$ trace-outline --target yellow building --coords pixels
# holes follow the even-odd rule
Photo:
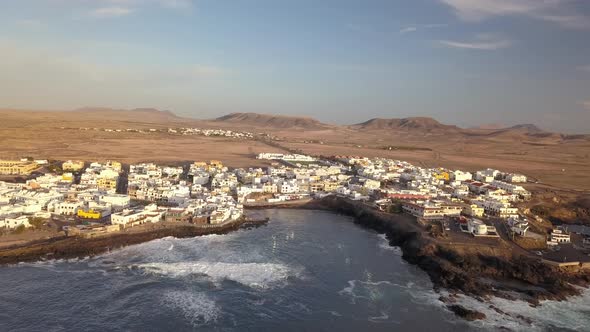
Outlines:
[[[116,161],[112,161],[108,160],[106,163],[106,166],[111,168],[116,171],[121,172],[122,168],[122,164],[121,163]]]
[[[223,167],[223,163],[221,161],[217,160],[211,160],[210,163],[210,168],[222,169]]]
[[[450,174],[448,172],[444,171],[440,171],[440,172],[434,174],[434,177],[439,180],[445,180],[443,181],[448,182],[450,179]]]
[[[78,160],[68,160],[62,164],[62,170],[67,171],[78,171],[84,168],[85,164],[84,161]]]
[[[62,176],[62,181],[69,182],[73,182],[73,174],[71,173],[63,173]]]
[[[323,191],[324,189],[324,183],[322,182],[311,182],[309,185],[309,190],[310,192],[314,192]]]
[[[102,215],[103,214],[99,211],[96,211],[93,209],[84,210],[86,209],[78,209],[77,214],[78,217],[84,219],[101,219]]]
[[[196,160],[193,164],[194,167],[201,168],[207,168],[207,166],[206,162],[196,162]]]
[[[5,175],[28,175],[35,170],[39,168],[39,165],[33,162],[25,161],[4,160],[0,160],[0,174]]]
[[[101,178],[97,179],[97,185],[98,189],[109,191],[116,191],[118,182],[118,178]]]
[[[340,183],[331,181],[325,181],[324,184],[324,191],[329,192],[335,191],[339,186],[340,188]]]

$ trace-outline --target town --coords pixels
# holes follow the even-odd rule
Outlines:
[[[244,218],[244,209],[255,208],[293,206],[328,196],[337,196],[353,200],[387,213],[406,213],[412,215],[435,238],[452,243],[494,243],[504,237],[516,246],[555,264],[589,262],[590,234],[585,227],[547,227],[547,221],[526,207],[532,195],[526,188],[527,176],[490,169],[470,172],[440,168],[423,168],[404,161],[379,158],[336,156],[319,158],[298,154],[262,153],[255,158],[268,161],[269,166],[262,168],[229,168],[219,160],[199,161],[190,164],[162,165],[147,163],[124,165],[116,161],[88,162],[80,160],[54,161],[28,159],[0,161],[0,174],[14,181],[0,181],[0,229],[5,235],[26,233],[29,229],[52,226],[59,232],[87,237],[102,236],[127,230],[137,226],[161,223],[182,223],[202,227],[230,224]]]

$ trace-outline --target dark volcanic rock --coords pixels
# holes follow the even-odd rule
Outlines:
[[[453,312],[458,316],[468,321],[481,320],[486,318],[485,314],[477,311],[468,309],[460,305],[450,305],[446,307]]]

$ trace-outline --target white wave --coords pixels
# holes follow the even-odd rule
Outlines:
[[[297,272],[287,266],[281,264],[265,263],[236,263],[214,262],[197,261],[197,262],[157,263],[138,264],[137,267],[145,270],[146,272],[175,278],[181,278],[193,275],[205,275],[217,282],[225,280],[231,280],[253,288],[266,288],[275,285],[291,276],[298,276]]]
[[[380,312],[380,316],[372,316],[368,318],[368,322],[369,321],[373,323],[377,323],[384,322],[389,320],[389,316],[386,312],[382,311]],[[389,322],[391,322],[390,320]]]
[[[337,293],[341,295],[350,297],[351,303],[355,304],[357,300],[361,299],[369,301],[373,301],[379,298],[383,297],[382,287],[394,286],[400,286],[388,281],[379,281],[375,282],[356,280],[351,280],[347,282],[350,285],[346,287]]]
[[[395,255],[402,256],[402,251],[400,247],[390,245],[389,239],[387,239],[386,234],[378,234],[379,239],[378,246],[380,248],[387,251],[392,251]]]
[[[195,327],[197,327],[217,320],[221,312],[221,310],[213,300],[208,297],[203,293],[197,293],[189,291],[173,291],[165,294],[163,300],[162,299],[163,304],[175,310],[179,310],[186,319]]]
[[[521,301],[514,301],[495,297],[483,302],[468,296],[459,295],[457,299],[457,303],[469,309],[480,311],[486,315],[486,319],[470,323],[480,328],[491,329],[506,328],[516,331],[544,331],[549,329],[556,330],[567,329],[577,331],[587,331],[590,324],[590,291],[586,290],[581,296],[571,298],[566,301],[542,301],[540,306],[532,307],[527,302]],[[499,313],[494,307],[500,310]]]

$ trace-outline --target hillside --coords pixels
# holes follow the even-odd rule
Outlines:
[[[399,130],[428,132],[435,131],[440,131],[457,132],[461,130],[456,126],[443,124],[432,118],[428,117],[411,117],[407,118],[394,118],[390,119],[376,118],[368,120],[368,121],[350,126],[349,128],[363,131],[366,130]]]
[[[298,117],[279,115],[274,115],[254,113],[232,113],[213,120],[214,122],[228,124],[237,124],[254,127],[265,128],[295,129],[314,130],[320,130],[330,128],[330,125],[322,123],[315,119],[307,117]]]

